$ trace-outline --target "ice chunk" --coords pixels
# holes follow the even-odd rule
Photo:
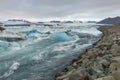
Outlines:
[[[34,29],[26,31],[24,31],[20,33],[25,33],[28,37],[32,38],[36,38],[39,37],[40,32],[38,30]]]
[[[35,29],[29,31],[25,31],[21,32],[24,33],[28,35],[35,33],[41,33]]]
[[[76,36],[70,36],[65,33],[53,33],[55,34],[51,34],[50,39],[57,41],[66,41],[75,40],[76,38]]]

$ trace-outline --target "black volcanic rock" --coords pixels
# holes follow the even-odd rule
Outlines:
[[[102,24],[120,24],[120,17],[116,17],[112,18],[108,17],[110,18],[107,18],[97,23]]]

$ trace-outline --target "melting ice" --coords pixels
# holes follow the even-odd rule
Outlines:
[[[52,80],[56,72],[57,72],[65,68],[65,66],[69,65],[69,63],[87,48],[90,46],[100,38],[101,32],[97,30],[97,27],[99,26],[84,24],[85,25],[81,24],[61,24],[63,25],[53,26],[45,26],[27,27],[22,28],[24,27],[5,28],[9,31],[12,31],[21,33],[26,35],[27,37],[27,39],[26,40],[14,42],[0,41],[0,80]]]

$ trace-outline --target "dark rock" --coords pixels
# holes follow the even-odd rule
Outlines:
[[[89,74],[84,70],[82,69],[77,69],[74,73],[69,76],[69,80],[90,80]]]
[[[107,76],[100,78],[94,80],[116,80],[111,76]]]
[[[110,64],[110,62],[104,59],[99,62],[102,64],[103,68],[108,68]]]
[[[114,80],[120,80],[120,69],[118,70],[113,73],[112,72],[112,76],[116,79]]]
[[[117,44],[113,44],[115,45],[112,45],[111,49],[111,53],[116,56],[119,55],[120,55],[120,46]]]
[[[111,60],[110,69],[113,73],[114,71],[120,69],[120,57],[118,56],[119,57],[115,57]]]

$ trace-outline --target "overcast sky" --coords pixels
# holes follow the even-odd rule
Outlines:
[[[0,20],[15,19],[24,19],[32,21],[38,21],[55,20],[80,20],[84,21],[89,20],[99,20],[103,19],[107,17],[111,17],[120,16],[120,0],[0,0]]]

